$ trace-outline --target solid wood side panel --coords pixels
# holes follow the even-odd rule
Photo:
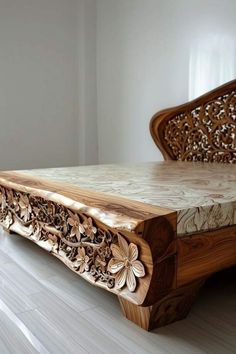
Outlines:
[[[226,268],[236,265],[236,226],[232,226],[216,230],[190,236],[182,237],[178,238],[177,243],[178,262],[177,273],[177,285],[178,287],[188,283],[193,280],[206,276]]]

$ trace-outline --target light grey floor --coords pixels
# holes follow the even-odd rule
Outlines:
[[[126,353],[166,353],[183,354],[208,353],[217,354],[236,353],[236,270],[232,269],[214,277],[203,289],[188,318],[182,321],[149,333],[142,330],[124,318],[121,313],[116,297],[101,289],[96,288],[87,283],[69,270],[59,261],[29,241],[19,236],[6,234],[1,230],[0,235],[0,354],[44,353],[62,354],[77,353],[107,353],[111,354]]]

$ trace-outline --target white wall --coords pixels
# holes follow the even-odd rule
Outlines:
[[[162,158],[151,139],[149,132],[149,120],[156,111],[166,107],[182,103],[220,84],[236,77],[236,53],[235,49],[236,41],[236,0],[101,0],[97,0],[97,91],[99,159],[100,163],[127,161],[154,160]]]
[[[96,164],[98,161],[98,142],[97,119],[97,89],[96,66],[96,0],[79,0],[78,3],[78,60],[79,67],[78,80],[78,115],[79,119],[78,132],[78,138],[79,164]]]
[[[77,54],[78,39],[77,28],[77,0],[0,0],[0,169],[11,169],[41,167],[78,164],[78,140],[77,133],[78,115],[76,103],[78,99],[77,84],[78,61]]]

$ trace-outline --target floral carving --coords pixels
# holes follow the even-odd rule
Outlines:
[[[118,234],[118,241],[119,245],[112,244],[111,247],[113,258],[109,261],[108,268],[112,274],[116,274],[115,283],[117,288],[120,289],[126,284],[127,284],[129,291],[132,292],[136,289],[136,277],[144,277],[145,273],[143,264],[137,260],[138,256],[138,249],[136,245],[132,243],[128,244],[126,240]]]
[[[78,213],[67,208],[62,205],[33,196],[29,194],[1,187],[0,192],[0,222],[5,228],[10,229],[17,223],[17,230],[22,227],[23,233],[27,233],[26,237],[31,239],[62,259],[67,265],[84,277],[107,286],[109,289],[114,288],[118,291],[127,285],[129,291],[134,292],[137,286],[137,278],[145,277],[145,272],[143,264],[138,259],[138,247],[132,243],[128,244],[124,236],[119,233],[115,233],[108,229],[103,229],[97,226],[93,219],[82,213]]]
[[[77,257],[76,255],[76,260],[75,265],[79,267],[79,272],[82,273],[89,270],[89,264],[88,266],[89,261],[89,257],[87,256],[85,252],[85,248],[83,247],[81,247],[78,252]]]
[[[29,201],[28,197],[25,195],[21,194],[19,201],[18,207],[19,205],[20,209],[20,215],[22,219],[23,217],[24,222],[27,222],[30,218],[31,212],[32,214],[32,209],[30,204]]]
[[[184,112],[171,118],[167,123],[164,132],[164,139],[175,160],[192,161],[217,162],[225,162],[236,163],[236,91],[233,91],[217,98],[188,112]]]
[[[81,233],[82,235],[85,231],[83,226],[80,222],[79,216],[76,214],[74,214],[69,211],[70,216],[67,221],[68,221],[68,224],[72,227],[71,230],[70,235],[71,237],[76,236],[77,240],[80,241],[81,239]]]
[[[85,235],[89,237],[92,241],[93,240],[95,235],[97,231],[97,228],[93,226],[92,219],[90,218],[86,218],[88,219],[84,221],[82,227],[83,225]]]

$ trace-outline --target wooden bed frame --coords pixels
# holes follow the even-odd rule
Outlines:
[[[94,285],[102,287],[118,296],[121,306],[126,317],[144,329],[148,330],[168,324],[186,317],[199,290],[209,276],[218,271],[236,264],[236,225],[230,225],[214,230],[202,231],[177,238],[177,211],[86,189],[25,175],[19,172],[0,172],[0,223],[9,232],[16,232],[45,248],[62,261],[72,270]],[[232,163],[236,163],[236,79],[189,103],[157,113],[153,118],[150,125],[153,138],[166,159]],[[184,128],[185,134],[181,136]]]

